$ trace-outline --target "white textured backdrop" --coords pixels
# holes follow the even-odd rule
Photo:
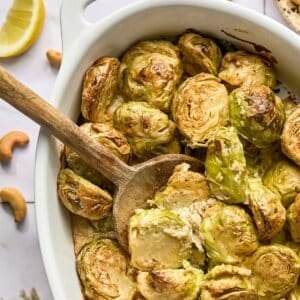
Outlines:
[[[10,130],[19,129],[29,133],[31,138],[30,145],[25,149],[17,150],[11,163],[5,165],[0,163],[0,187],[12,185],[22,190],[28,202],[28,215],[24,223],[20,226],[15,225],[10,209],[6,205],[0,204],[0,300],[10,300],[25,299],[24,294],[30,299],[30,295],[33,288],[36,290],[41,300],[51,300],[52,298],[42,262],[37,235],[35,219],[33,187],[34,179],[34,166],[36,142],[38,134],[38,126],[12,108],[7,105],[0,98],[0,136]],[[45,53],[48,48],[60,49],[59,8],[60,0],[45,0],[47,13],[45,25],[41,36],[36,44],[23,56],[15,59],[0,60],[0,64],[5,67],[20,80],[29,86],[36,92],[45,98],[49,97],[52,88],[56,77],[56,71],[50,68],[45,58]],[[98,0],[87,8],[86,16],[89,20],[94,21],[105,16],[111,12],[135,0]],[[276,8],[273,0],[236,0],[235,2],[249,7],[276,19],[280,22],[285,23]],[[0,0],[0,24],[3,20],[6,12],[14,0]]]

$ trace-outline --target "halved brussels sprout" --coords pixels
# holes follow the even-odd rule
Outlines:
[[[297,282],[299,274],[299,259],[295,252],[289,248],[282,245],[272,245],[268,246],[261,246],[249,257],[247,259],[244,264],[245,267],[252,270],[252,274],[251,279],[253,284],[256,288],[256,290],[261,299],[271,300],[281,299],[294,288]]]
[[[192,76],[198,73],[203,72],[210,73],[214,75],[218,75],[218,71],[222,58],[222,54],[220,49],[212,39],[203,37],[199,34],[195,33],[184,33],[180,38],[178,42],[178,46],[183,55],[183,65],[185,72]]]
[[[300,287],[299,282],[294,289],[290,292],[287,298],[287,300],[299,300],[300,298]]]
[[[101,57],[88,69],[84,77],[83,83],[82,100],[81,109],[83,117],[86,119],[93,122],[104,122],[111,121],[113,116],[108,113],[110,107],[113,103],[117,92],[119,75],[120,63],[118,59],[113,57]]]
[[[282,230],[286,220],[286,212],[284,206],[282,205],[280,197],[274,193],[262,184],[261,178],[257,177],[248,178],[249,207],[252,213],[253,219],[256,225],[258,231],[259,237],[261,241],[267,242],[271,240]]]
[[[77,270],[84,289],[84,293],[87,298],[92,300],[99,299],[108,299],[128,300],[133,299],[136,290],[136,286],[132,279],[128,276],[127,271],[129,264],[127,257],[121,251],[116,242],[108,239],[96,239],[84,246],[81,250],[77,258]]]
[[[193,77],[186,79],[179,87],[174,97],[172,104],[172,116],[177,125],[179,130],[186,139],[187,145],[193,148],[205,145],[212,137],[217,129],[227,123],[229,118],[228,109],[228,94],[224,85],[220,83],[218,78],[210,74],[201,73]]]
[[[137,157],[145,159],[154,156],[158,150],[165,146],[169,145],[174,139],[176,125],[170,120],[166,114],[144,102],[129,102],[120,106],[115,113],[114,118],[114,126],[126,135],[134,153]]]
[[[300,243],[300,194],[298,194],[295,199],[294,203],[291,204],[287,211],[287,219],[288,223],[289,231],[294,242]]]
[[[281,139],[281,145],[283,153],[298,165],[300,166],[300,106],[299,106],[289,115],[284,125],[284,126]]]
[[[81,216],[90,220],[98,220],[108,216],[111,210],[112,206],[112,197],[108,192],[93,184],[87,180],[73,172],[71,169],[63,169],[59,172],[57,181],[58,183],[58,190],[59,198],[66,208],[74,214]]]
[[[234,52],[227,52],[223,59],[221,66],[221,70],[218,77],[227,83],[232,87],[249,86],[254,86],[265,85],[272,88],[276,85],[276,77],[275,73],[274,68],[269,61],[260,56],[244,51],[238,51]]]
[[[300,192],[300,169],[294,164],[287,160],[281,160],[276,162],[268,169],[263,178],[263,182],[265,186],[266,186],[272,191],[280,196],[283,204],[286,208],[293,202],[298,192]]]
[[[104,146],[109,150],[115,155],[127,163],[129,160],[131,155],[131,151],[130,146],[127,141],[125,137],[122,133],[115,129],[109,124],[93,123],[86,123],[80,126],[81,130],[82,130],[91,137]],[[79,175],[90,181],[95,184],[106,187],[112,184],[102,175],[85,162],[79,155],[68,147],[66,147],[65,150],[66,161],[69,168],[70,168]]]
[[[228,203],[244,203],[246,200],[247,174],[246,162],[244,156],[243,147],[238,137],[236,129],[233,127],[223,127],[218,130],[213,138],[208,145],[207,157],[205,162],[206,176],[209,183],[212,194],[218,199]]]
[[[271,89],[266,86],[263,85],[257,86],[244,87],[236,89],[229,95],[229,103],[230,119],[233,126],[236,127],[241,136],[252,143],[259,148],[263,148],[280,139],[281,134],[285,119],[285,114],[282,101]]]
[[[172,175],[169,179],[166,186],[160,191],[155,194],[154,200],[150,202],[157,206],[157,207],[171,210],[189,206],[195,202],[208,199],[210,195],[209,187],[205,178],[203,174],[189,170],[191,165],[184,163],[175,167],[174,171]]]
[[[177,47],[166,41],[143,41],[134,46],[127,51],[122,59],[121,70],[121,89],[130,100],[137,101],[146,101],[154,107],[166,112],[169,112],[170,103],[182,74],[182,68]]]
[[[183,261],[188,259],[191,254],[191,240],[189,227],[175,214],[167,210],[155,209],[148,210],[138,210],[136,214],[131,217],[129,225],[129,250],[131,254],[131,262],[134,267],[142,271],[146,271],[169,268],[178,268],[183,265]]]
[[[200,231],[207,254],[210,259],[212,264],[218,264],[222,263],[229,264],[238,264],[248,255],[254,252],[258,247],[258,239],[255,228],[250,216],[245,211],[245,210],[237,206],[232,206],[226,205],[209,218],[205,218],[200,225]]]
[[[251,270],[241,267],[234,266],[230,265],[219,265],[210,270],[205,276],[204,281],[202,285],[201,292],[200,300],[258,300],[258,297],[252,284],[251,283]]]
[[[152,300],[196,300],[200,289],[201,282],[204,276],[203,271],[191,267],[184,269],[176,269],[156,270],[149,272],[139,272],[137,278],[137,288],[140,293],[147,299]]]

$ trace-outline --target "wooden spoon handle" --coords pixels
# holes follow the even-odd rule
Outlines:
[[[33,120],[39,124],[49,129],[52,134],[79,154],[85,161],[118,186],[127,182],[134,170],[128,166],[105,148],[85,133],[73,122],[47,102],[17,80],[4,69],[0,66],[0,97]]]

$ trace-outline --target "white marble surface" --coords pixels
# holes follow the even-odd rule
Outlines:
[[[28,214],[24,223],[18,227],[14,223],[10,209],[6,205],[0,204],[0,300],[13,300],[20,299],[20,293],[25,292],[30,299],[31,289],[35,288],[41,300],[47,300],[52,298],[42,262],[36,229],[33,188],[34,180],[34,169],[35,151],[38,132],[38,126],[12,108],[7,105],[0,99],[0,136],[10,130],[20,129],[30,134],[30,143],[28,147],[16,151],[12,162],[8,164],[0,164],[0,188],[12,185],[19,188],[24,194],[28,202]],[[0,64],[5,67],[19,79],[29,86],[36,92],[45,98],[49,96],[56,77],[56,71],[50,68],[45,58],[45,51],[49,48],[60,49],[59,8],[60,0],[45,0],[47,12],[46,22],[41,36],[36,44],[24,56],[13,59],[0,60]],[[136,0],[99,0],[87,8],[86,14],[89,21],[95,21],[118,8]],[[235,2],[249,7],[285,23],[278,12],[272,0],[236,0]],[[4,18],[5,12],[14,0],[0,0],[0,23]]]

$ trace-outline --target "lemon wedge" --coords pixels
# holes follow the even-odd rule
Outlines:
[[[0,56],[1,58],[14,56],[19,55],[26,51],[37,39],[41,31],[44,22],[45,16],[45,8],[43,0],[14,0],[12,7],[11,7],[1,28],[0,29]]]

